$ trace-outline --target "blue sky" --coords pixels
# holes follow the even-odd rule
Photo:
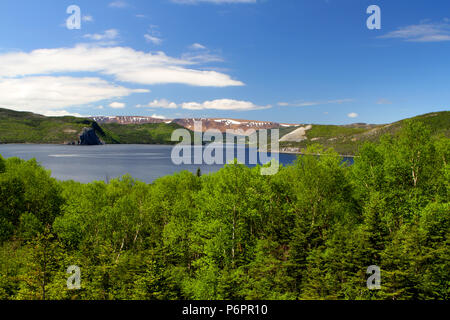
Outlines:
[[[144,115],[170,118],[187,117],[225,117],[295,123],[343,124],[356,122],[385,123],[424,113],[450,109],[450,3],[446,0],[423,1],[289,0],[102,0],[40,1],[2,0],[0,4],[0,107],[30,111],[50,115],[76,114],[81,115]],[[366,25],[368,6],[374,4],[381,8],[381,30],[369,30]],[[81,29],[68,29],[66,8],[76,4],[81,10]]]

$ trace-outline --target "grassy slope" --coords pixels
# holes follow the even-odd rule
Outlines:
[[[174,123],[168,124],[163,123],[153,124],[128,124],[126,125],[111,123],[109,124],[101,124],[103,130],[117,141],[124,144],[173,144],[178,143],[171,141],[172,132],[177,129],[184,129],[184,128]]]
[[[27,112],[20,112],[4,109],[0,109],[0,143],[62,143],[77,142],[79,133],[86,127],[91,127],[95,124],[92,120],[72,117],[47,117]],[[98,134],[102,139],[107,137],[103,137],[100,130]]]
[[[400,128],[402,127],[406,120],[402,120],[391,124],[366,127],[360,127],[324,125],[313,125],[312,129],[308,131],[306,135],[308,139],[301,142],[280,142],[280,148],[291,147],[304,149],[309,145],[316,143],[320,143],[327,148],[331,147],[341,154],[354,155],[362,144],[367,141],[378,141],[382,135],[387,134],[396,135]],[[433,135],[443,135],[450,138],[450,111],[445,111],[441,112],[435,112],[415,117],[411,120],[423,122],[431,128]]]
[[[126,144],[168,144],[172,143],[170,140],[172,132],[176,129],[183,128],[175,124],[153,124],[131,125],[108,124],[100,125],[90,119],[86,119],[73,117],[47,117],[27,112],[20,112],[4,109],[0,109],[0,143],[37,143],[60,144],[78,141],[78,136],[84,127],[90,127],[94,128],[98,136],[107,144],[121,143]]]

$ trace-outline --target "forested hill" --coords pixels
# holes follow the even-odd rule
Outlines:
[[[19,112],[0,108],[0,143],[26,143],[49,144],[78,144],[80,141],[80,135],[87,130],[94,131],[102,143],[111,144],[172,144],[171,139],[171,135],[173,131],[182,127],[176,124],[154,123],[130,125],[106,124],[99,124],[91,119],[68,116],[62,117],[48,117],[28,112]]]
[[[317,125],[313,124],[308,126],[291,128],[285,128],[280,131],[280,147],[282,151],[297,152],[304,152],[308,146],[315,144],[323,145],[326,149],[331,148],[343,155],[355,155],[365,142],[378,142],[383,135],[388,134],[392,136],[396,136],[409,120],[422,123],[430,129],[432,136],[442,136],[450,138],[450,111],[430,113],[388,124],[380,125],[354,124],[341,126],[333,125]],[[297,134],[294,133],[297,129]]]

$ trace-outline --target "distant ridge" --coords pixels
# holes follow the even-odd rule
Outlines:
[[[226,118],[190,118],[168,119],[163,119],[151,117],[139,116],[98,116],[89,118],[101,124],[115,123],[120,124],[134,124],[157,123],[175,123],[190,130],[194,130],[194,121],[202,122],[202,132],[209,130],[214,129],[224,132],[228,129],[237,130],[241,129],[245,131],[251,129],[257,130],[264,129],[273,129],[285,127],[296,127],[300,124],[292,124],[280,123],[269,121],[261,121]]]
[[[341,154],[354,155],[365,141],[377,142],[383,134],[389,134],[395,136],[404,125],[406,120],[419,121],[427,125],[435,136],[439,135],[450,138],[450,111],[434,112],[422,115],[388,124],[378,125],[359,123],[344,125],[295,124],[225,118],[198,118],[176,119],[163,119],[141,116],[109,116],[85,118],[78,118],[69,116],[61,117],[47,117],[27,112],[19,112],[0,108],[0,143],[29,143],[52,144],[77,144],[81,140],[80,136],[89,129],[91,133],[95,133],[102,143],[111,144],[176,144],[170,139],[174,130],[182,128],[194,130],[194,120],[202,121],[202,132],[213,128],[224,132],[228,129],[241,130],[279,129],[280,137],[280,151],[288,153],[302,153],[309,145],[320,144],[326,148],[332,148]]]
[[[94,116],[96,117],[91,117],[89,118],[93,120],[100,124],[105,123],[131,124],[136,124],[157,123],[162,123],[167,122],[167,120],[163,120],[158,118],[142,116]],[[171,123],[170,119],[168,122]]]

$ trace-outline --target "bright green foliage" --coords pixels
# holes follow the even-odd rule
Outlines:
[[[4,160],[1,156],[0,154],[0,173],[1,173],[5,172],[6,168],[5,166],[5,162]]]
[[[311,155],[299,157],[294,165],[282,167],[275,176],[260,175],[260,167],[250,168],[235,162],[212,174],[202,175],[184,171],[146,184],[127,176],[104,183],[57,182],[33,160],[0,159],[0,299],[141,299],[150,300],[173,299],[448,299],[450,295],[450,213],[449,194],[450,172],[450,142],[445,136],[433,137],[433,130],[418,121],[409,121],[395,137],[385,135],[378,144],[367,143],[362,146],[354,164],[350,166],[335,152],[313,144],[307,151]],[[366,285],[367,269],[371,264],[381,267],[381,290],[369,290]],[[68,290],[66,269],[73,264],[81,268],[81,290]]]

